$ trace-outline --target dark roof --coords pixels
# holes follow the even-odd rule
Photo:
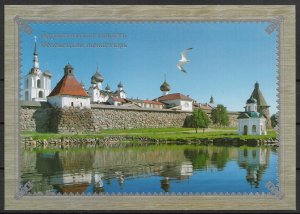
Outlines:
[[[61,95],[67,95],[78,96],[89,97],[89,96],[80,83],[76,80],[75,76],[71,75],[64,75],[62,79],[60,80],[52,91],[49,95],[50,98],[50,96]]]
[[[256,103],[257,103],[257,100],[255,99],[254,98],[252,95],[251,96],[246,102],[247,104]]]
[[[252,96],[257,100],[257,105],[260,106],[267,106],[269,107],[265,100],[265,99],[262,94],[259,88],[259,85],[256,81],[255,86],[255,87],[251,95]]]
[[[170,91],[171,89],[170,85],[169,85],[165,80],[161,86],[160,85],[160,90],[163,91]]]
[[[173,93],[175,94],[170,94],[162,96],[158,98],[157,97],[158,101],[176,100],[184,100],[191,101],[193,100],[189,97],[179,93]]]

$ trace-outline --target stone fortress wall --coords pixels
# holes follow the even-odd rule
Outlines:
[[[96,104],[92,104],[91,109],[79,109],[77,108],[61,109],[51,107],[48,103],[42,102],[35,102],[23,101],[21,104],[20,115],[21,131],[52,132],[64,133],[73,132],[97,132],[103,129],[119,129],[142,128],[152,128],[175,127],[182,127],[186,124],[187,117],[191,115],[191,112],[183,112],[170,110],[146,109],[127,107],[111,106]],[[231,127],[237,127],[237,120],[238,112],[230,112],[229,114]]]

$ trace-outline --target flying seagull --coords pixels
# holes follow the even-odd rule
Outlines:
[[[181,71],[185,73],[187,73],[185,69],[182,67],[188,62],[190,62],[190,60],[188,60],[186,56],[187,52],[187,51],[192,50],[192,48],[189,48],[185,49],[185,50],[181,52],[181,60],[180,58],[178,65],[177,63],[177,68]]]

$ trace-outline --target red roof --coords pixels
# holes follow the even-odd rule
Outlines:
[[[73,75],[64,75],[62,79],[60,80],[52,91],[49,95],[49,96],[62,95],[82,96],[86,97],[90,96],[87,93]]]
[[[164,104],[158,101],[149,100],[145,100],[142,102],[149,104],[161,105],[165,105]]]
[[[117,97],[111,97],[113,101],[122,102],[126,102],[125,99]]]
[[[186,100],[191,101],[193,100],[189,97],[179,93],[173,93],[175,94],[170,94],[163,96],[159,97],[158,100],[160,101],[175,100]]]

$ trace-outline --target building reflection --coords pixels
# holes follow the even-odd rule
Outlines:
[[[269,156],[269,150],[265,148],[250,148],[214,147],[203,146],[191,147],[165,147],[151,148],[105,149],[86,149],[78,151],[65,150],[58,152],[34,152],[24,151],[22,156],[23,162],[23,172],[22,179],[25,184],[29,179],[34,185],[32,192],[46,192],[48,191],[64,193],[80,193],[91,194],[105,192],[105,186],[112,186],[117,183],[121,192],[125,186],[128,179],[135,179],[156,176],[160,177],[160,181],[158,184],[163,191],[168,192],[172,191],[172,183],[188,179],[192,176],[195,171],[199,171],[224,170],[229,160],[236,160],[239,166],[247,171],[246,179],[252,187],[259,187],[259,183],[263,174],[267,167]]]
[[[269,158],[270,154],[270,150],[266,148],[258,147],[256,148],[239,148],[238,153],[238,164],[241,168],[246,169],[247,172],[246,177],[247,182],[250,184],[251,188],[256,187],[254,188],[258,188],[263,175],[268,165]]]

